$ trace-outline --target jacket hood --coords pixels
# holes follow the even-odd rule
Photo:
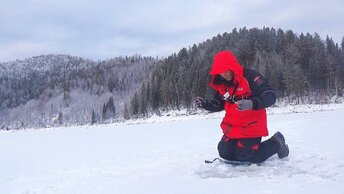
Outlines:
[[[212,68],[210,74],[213,76],[224,73],[229,70],[230,70],[234,73],[234,77],[237,78],[242,78],[243,76],[243,68],[238,62],[234,55],[229,51],[225,50],[217,53],[214,57]]]

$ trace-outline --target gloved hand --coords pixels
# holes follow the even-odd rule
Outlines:
[[[251,110],[253,107],[253,102],[252,100],[244,99],[242,100],[240,100],[236,102],[238,106],[238,110],[242,111]]]
[[[206,101],[206,100],[201,97],[197,96],[196,98],[195,96],[194,102],[197,107],[205,107],[207,102]]]

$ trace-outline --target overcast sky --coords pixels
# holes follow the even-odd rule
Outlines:
[[[280,28],[284,30],[290,29],[297,33],[308,32],[312,34],[318,32],[324,40],[328,34],[335,42],[341,43],[344,33],[344,0],[290,0],[286,1],[266,0],[165,0],[42,0],[0,0],[0,62],[26,58],[43,54],[66,54],[88,58],[96,60],[101,60],[118,56],[131,55],[136,53],[146,56],[168,56],[184,47],[203,42],[207,39],[225,32],[231,32],[233,28],[269,27]]]

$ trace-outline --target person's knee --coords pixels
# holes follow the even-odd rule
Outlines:
[[[237,159],[237,160],[241,161],[245,161],[250,162],[254,159],[255,154],[255,150],[250,149],[252,148],[247,148],[243,147],[241,148],[237,148],[236,151],[235,155]]]
[[[233,158],[233,153],[232,148],[231,150],[229,146],[226,146],[226,143],[222,141],[220,141],[217,148],[218,149],[219,155],[220,157],[228,160],[232,160]]]

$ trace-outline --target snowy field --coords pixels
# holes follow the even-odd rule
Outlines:
[[[206,194],[243,193],[289,193],[332,193],[344,193],[344,153],[343,149],[344,133],[344,104],[339,104],[317,109],[314,105],[289,110],[277,108],[269,109],[268,124],[271,135],[277,131],[282,131],[290,148],[290,154],[289,158],[281,160],[274,156],[260,166],[255,165],[235,167],[218,163],[205,165],[204,161],[218,157],[216,146],[222,135],[219,126],[223,113],[195,115],[185,117],[171,116],[159,117],[153,117],[145,121],[130,122],[117,124],[47,129],[11,131],[0,131],[0,194],[7,194],[17,193],[22,194],[47,194],[51,193],[64,194],[81,194],[96,193],[127,194],[133,193],[156,194],[166,193],[181,194],[202,193]]]

